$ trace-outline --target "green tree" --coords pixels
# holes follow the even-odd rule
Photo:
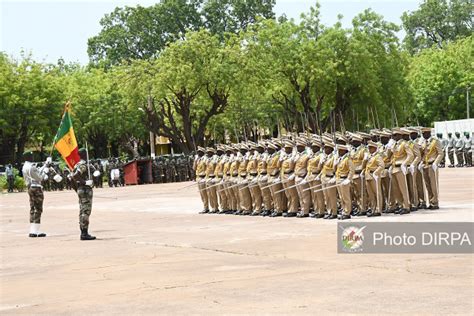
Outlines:
[[[60,82],[57,76],[57,70],[54,66],[40,64],[32,60],[31,56],[24,56],[18,61],[9,59],[5,54],[0,54],[0,161],[5,162],[19,161],[28,143],[43,152],[43,146],[48,145],[55,131],[53,127],[55,116],[60,113],[64,99]]]
[[[119,84],[121,77],[120,69],[111,69],[106,72],[101,69],[80,67],[69,73],[66,79],[66,92],[72,104],[72,111],[77,138],[80,145],[84,146],[86,140],[91,146],[92,155],[96,157],[105,157],[109,155],[107,147],[111,146],[113,156],[118,156],[121,150],[126,151],[131,157],[139,154],[134,148],[134,144],[139,139],[145,139],[144,115],[138,108],[128,103],[123,90]]]
[[[88,39],[88,53],[92,62],[97,64],[116,65],[123,61],[129,62],[135,59],[146,59],[158,57],[161,51],[169,44],[179,39],[184,39],[187,31],[196,31],[202,28],[206,28],[213,34],[218,34],[222,41],[226,32],[235,33],[253,23],[259,18],[274,18],[273,10],[275,0],[180,0],[163,0],[159,3],[149,7],[118,7],[112,12],[104,16],[100,22],[102,29],[99,34]]]
[[[88,40],[88,52],[92,62],[102,62],[108,64],[117,64],[123,61],[130,61],[134,59],[144,59],[156,57],[167,44],[183,37],[188,30],[197,29],[203,25],[198,11],[202,0],[164,0],[158,4],[148,7],[118,7],[112,12],[104,16],[100,22],[102,29],[100,33]]]
[[[435,48],[426,49],[412,59],[408,78],[415,101],[416,107],[414,110],[420,122],[425,125],[431,125],[432,121],[447,120],[451,120],[464,118],[466,114],[466,90],[474,81],[474,68],[473,59],[474,35],[470,37],[453,42],[449,44],[442,50]]]
[[[418,10],[411,12],[405,12],[401,17],[406,34],[404,41],[407,48],[411,53],[415,53],[427,48],[434,46],[441,48],[448,42],[471,35],[473,31],[473,18],[474,6],[472,0],[424,0],[421,4]]]
[[[237,73],[240,66],[240,50],[235,46],[236,42],[228,41],[222,44],[218,37],[212,35],[206,30],[186,34],[188,39],[176,41],[163,51],[159,59],[150,61],[136,61],[128,70],[127,80],[123,80],[125,86],[133,103],[143,108],[147,115],[148,125],[149,130],[159,135],[166,136],[184,152],[189,152],[193,149],[195,144],[204,144],[210,135],[206,138],[207,126],[211,118],[222,113],[229,104],[229,97],[238,78]]]
[[[365,129],[379,126],[394,115],[393,109],[403,123],[403,107],[409,104],[409,96],[405,89],[406,85],[407,59],[400,51],[396,34],[398,27],[392,23],[385,22],[382,17],[368,9],[353,19],[353,29],[342,29],[340,21],[331,27],[323,27],[320,23],[318,5],[309,14],[302,17],[302,22],[298,25],[291,21],[276,22],[272,20],[264,21],[246,33],[245,38],[248,48],[246,64],[254,78],[247,81],[267,96],[267,104],[276,103],[280,105],[278,116],[281,124],[292,130],[302,130],[308,127],[313,131],[330,129],[331,124],[344,127],[343,121],[350,122],[347,127],[354,129],[361,128]],[[361,126],[355,125],[356,117],[362,122]]]

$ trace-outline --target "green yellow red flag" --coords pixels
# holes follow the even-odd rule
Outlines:
[[[54,139],[54,146],[58,151],[61,155],[70,169],[72,170],[76,164],[80,161],[80,157],[78,151],[78,146],[75,135],[70,114],[70,103],[68,102],[65,107],[65,110],[58,130],[56,135]]]

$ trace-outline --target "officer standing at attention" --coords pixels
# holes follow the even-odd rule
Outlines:
[[[457,132],[455,133],[456,137],[454,142],[455,152],[458,163],[456,166],[457,167],[463,167],[464,165],[464,159],[463,155],[464,147],[464,141],[461,137],[459,132]]]
[[[335,184],[336,178],[335,180],[336,162],[337,157],[334,151],[335,145],[329,137],[325,136],[323,138],[325,156],[322,162],[322,169],[320,175],[317,176],[317,180],[320,180],[322,184],[325,201],[326,209],[327,213],[325,214],[324,219],[337,219],[337,189],[333,185]]]
[[[297,191],[297,195],[299,200],[300,206],[300,211],[297,215],[298,218],[308,217],[310,210],[312,201],[311,198],[311,193],[308,189],[309,185],[306,179],[309,156],[306,151],[306,147],[307,143],[305,139],[301,138],[296,141],[297,156],[295,158],[295,162],[294,173],[296,177],[295,182]]]
[[[368,200],[369,210],[367,214],[368,217],[377,216],[381,216],[383,205],[382,193],[381,178],[382,174],[385,169],[385,165],[383,160],[382,155],[378,150],[378,144],[370,140],[368,143],[369,156],[366,163],[364,173],[365,177],[365,181],[368,194]]]
[[[280,178],[283,185],[288,202],[288,211],[282,215],[285,217],[293,217],[297,216],[299,206],[298,195],[296,188],[294,187],[295,181],[294,169],[295,167],[295,156],[296,156],[293,152],[293,148],[294,144],[289,140],[284,141],[284,153],[281,157],[281,173]]]
[[[337,160],[336,175],[336,182],[339,186],[337,188],[339,195],[341,203],[342,213],[339,217],[340,220],[351,219],[352,204],[351,189],[351,185],[355,171],[354,165],[347,145],[337,145],[339,156]]]
[[[454,138],[452,137],[452,133],[448,133],[447,145],[447,149],[449,161],[450,163],[448,167],[453,168],[454,166]]]
[[[437,133],[437,138],[439,139],[442,146],[443,152],[444,153],[442,161],[441,160],[439,168],[444,168],[445,166],[445,157],[448,143],[447,139],[443,138],[443,134],[441,133]]]
[[[33,152],[27,152],[23,154],[24,164],[22,169],[22,173],[24,178],[27,185],[30,205],[30,230],[29,237],[46,237],[46,233],[40,233],[39,230],[41,221],[41,217],[43,209],[43,204],[44,198],[43,191],[41,183],[46,172],[47,165],[46,164],[38,170],[32,162],[33,158]]]
[[[313,138],[311,142],[311,146],[312,154],[311,154],[307,164],[307,173],[306,180],[310,187],[315,187],[319,190],[321,187],[321,179],[317,177],[320,173],[322,168],[322,164],[325,158],[325,154],[321,150],[322,145],[320,139],[321,138]],[[313,213],[310,213],[310,217],[319,218],[324,218],[325,209],[324,194],[322,191],[314,192],[317,190],[310,189],[312,201]]]
[[[401,137],[405,132],[398,128],[393,131],[393,138],[396,143],[394,145],[392,149],[393,155],[391,160],[392,164],[389,170],[389,174],[391,174],[392,188],[395,199],[402,208],[398,211],[394,212],[401,215],[410,213],[410,203],[409,194],[406,176],[408,172],[408,164],[413,161],[413,152],[406,141]]]
[[[422,133],[423,137],[426,141],[424,146],[422,147],[423,153],[423,161],[420,168],[424,174],[424,178],[428,195],[429,202],[430,204],[429,209],[434,210],[439,209],[439,196],[438,198],[439,191],[438,166],[441,161],[443,156],[443,152],[441,144],[438,139],[431,136],[431,128],[422,128]]]
[[[202,214],[209,213],[209,199],[208,194],[206,188],[206,178],[207,158],[205,155],[205,149],[202,147],[198,147],[196,156],[194,162],[193,169],[195,170],[196,180],[198,184],[198,187],[203,205],[203,210],[199,213]]]
[[[79,221],[81,233],[80,238],[82,240],[95,240],[96,237],[89,235],[88,231],[89,223],[89,218],[91,214],[92,207],[93,189],[92,191],[93,181],[89,177],[89,167],[87,161],[87,153],[86,149],[82,148],[79,151],[79,155],[81,159],[75,166],[72,175],[73,180],[76,184],[80,210],[79,217]]]
[[[470,132],[465,132],[464,149],[465,166],[468,167],[472,167],[472,141],[470,137]]]

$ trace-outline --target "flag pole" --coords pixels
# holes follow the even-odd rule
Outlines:
[[[87,160],[88,176],[88,180],[91,180],[90,168],[89,159],[88,145],[87,141],[85,142],[86,148],[86,156]]]

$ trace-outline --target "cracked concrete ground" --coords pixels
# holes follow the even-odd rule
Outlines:
[[[2,315],[62,314],[66,315],[101,314],[288,314],[468,314],[472,315],[474,293],[473,254],[412,254],[340,255],[336,253],[336,222],[315,219],[243,217],[227,215],[198,215],[200,203],[196,187],[183,190],[187,183],[96,189],[90,231],[100,239],[89,242],[79,242],[77,198],[73,192],[46,192],[42,229],[49,234],[47,238],[37,239],[27,238],[28,224],[28,198],[26,193],[0,195],[0,252],[1,258],[0,311]],[[473,221],[473,205],[474,169],[442,169],[440,180],[442,207],[439,211],[420,211],[403,217],[392,215],[375,218],[370,221]]]

